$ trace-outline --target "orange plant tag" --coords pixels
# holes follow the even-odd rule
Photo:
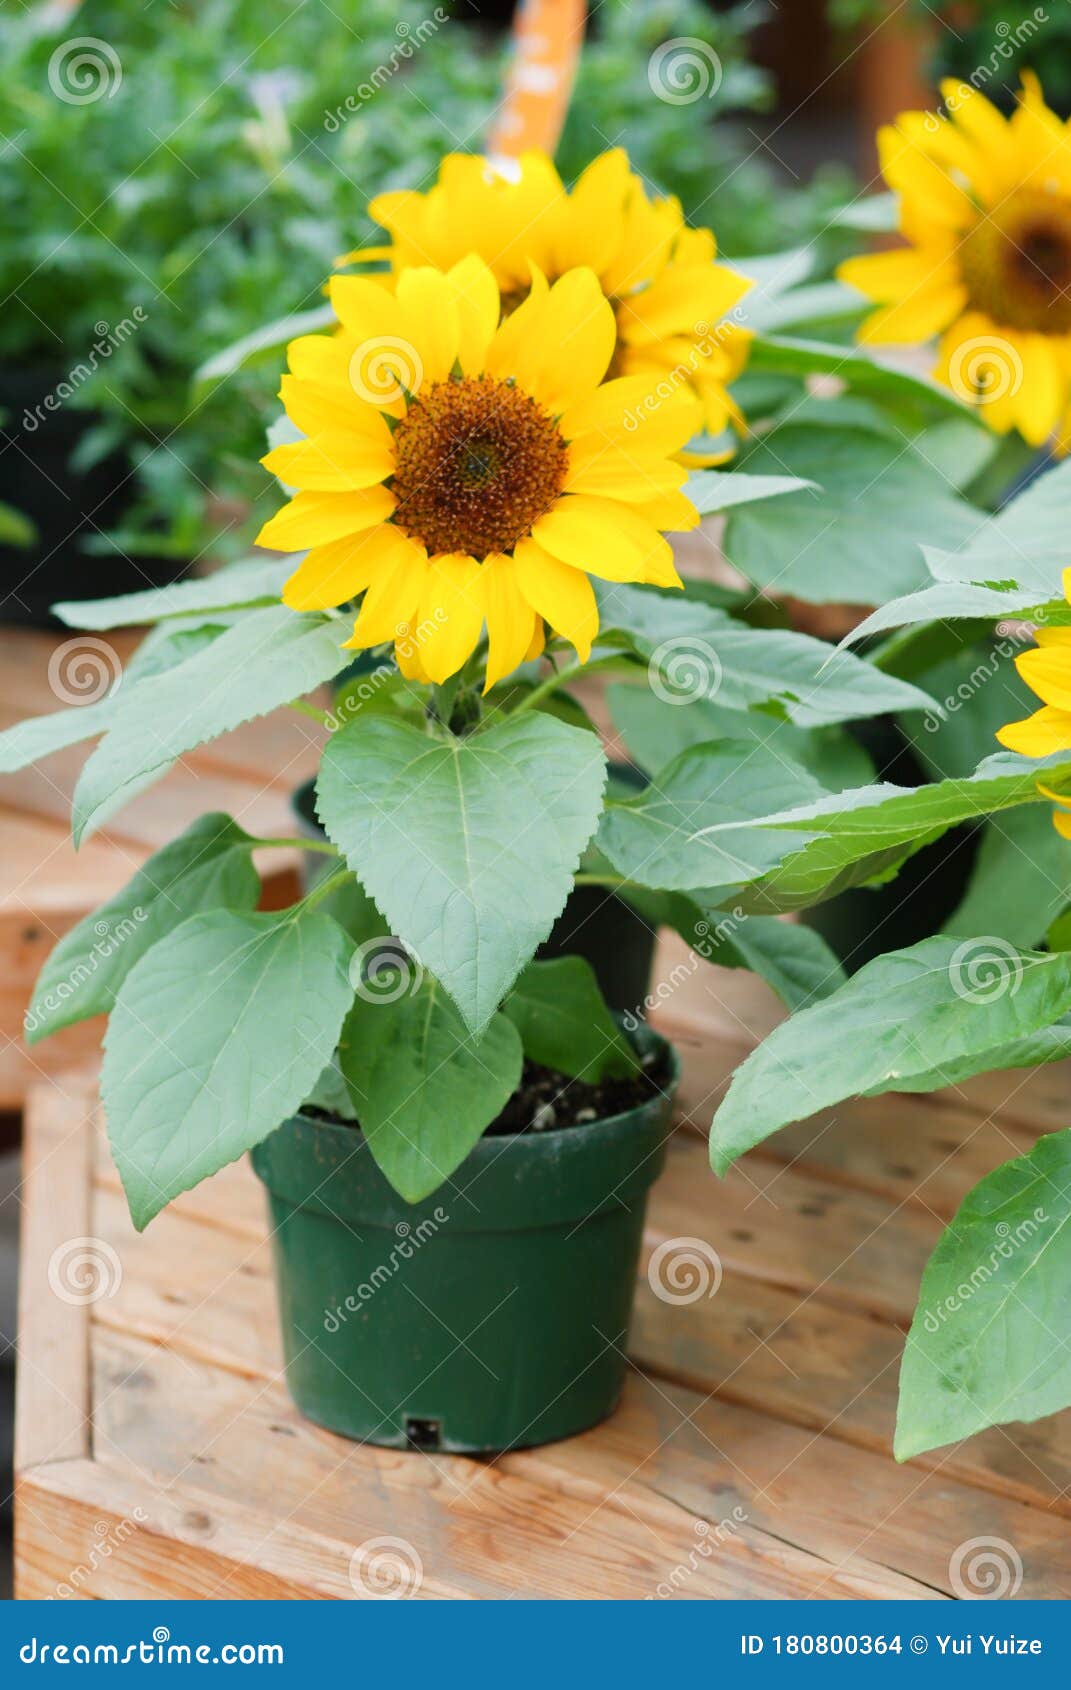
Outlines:
[[[513,162],[527,151],[540,150],[553,155],[564,126],[585,31],[587,10],[585,0],[520,0],[513,25],[513,58],[503,101],[491,128],[486,145],[490,163],[503,174],[511,174]]]

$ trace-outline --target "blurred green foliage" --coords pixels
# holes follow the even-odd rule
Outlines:
[[[943,77],[954,76],[971,83],[1006,112],[1013,108],[1022,69],[1034,70],[1041,78],[1049,104],[1065,118],[1071,115],[1071,8],[1062,0],[944,0],[911,0],[896,21],[912,20],[927,25],[926,71],[936,85]],[[829,0],[829,15],[836,24],[849,28],[879,25],[890,19],[888,0]]]
[[[145,321],[79,382],[72,402],[95,413],[78,449],[83,465],[120,448],[137,467],[138,498],[113,542],[132,554],[196,555],[213,532],[224,554],[249,532],[252,501],[277,497],[257,464],[276,385],[272,369],[244,371],[191,404],[190,376],[213,352],[272,319],[315,305],[334,256],[374,234],[363,208],[375,191],[427,181],[445,151],[478,147],[503,86],[504,41],[422,0],[296,0],[274,8],[258,0],[54,0],[0,17],[4,76],[0,83],[0,273],[6,305],[0,320],[0,355],[7,370],[41,368],[43,389],[86,357],[94,341],[142,310]],[[652,183],[680,194],[689,212],[715,227],[723,250],[740,255],[804,239],[820,227],[837,186],[789,191],[772,180],[737,116],[769,100],[765,78],[746,61],[746,24],[759,14],[754,6],[714,14],[696,0],[605,0],[596,15],[559,161],[569,177],[606,146],[623,142]],[[654,97],[648,82],[648,57],[662,41],[680,36],[706,42],[719,57],[721,82],[710,98],[676,105]],[[82,38],[86,60],[71,54]]]

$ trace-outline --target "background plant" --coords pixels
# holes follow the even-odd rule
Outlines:
[[[265,485],[255,463],[273,406],[274,370],[249,362],[229,380],[191,393],[191,377],[212,355],[277,317],[315,305],[335,256],[374,235],[363,209],[373,191],[426,181],[445,151],[478,148],[503,84],[505,43],[464,10],[429,32],[432,9],[414,0],[346,0],[335,8],[304,3],[273,21],[254,0],[124,6],[111,0],[7,10],[0,21],[5,72],[0,98],[3,321],[0,354],[7,368],[40,369],[43,390],[84,359],[101,329],[144,311],[146,320],[68,400],[96,418],[77,451],[82,465],[118,448],[137,466],[137,501],[112,540],[130,554],[197,556],[213,535],[221,553],[234,555]],[[769,86],[745,58],[751,9],[715,15],[692,0],[607,0],[595,20],[559,162],[571,177],[609,142],[624,141],[649,179],[713,222],[730,253],[772,249],[816,232],[834,187],[782,195],[731,116],[769,100]],[[679,35],[708,41],[723,68],[720,88],[700,105],[668,105],[650,93],[647,59],[660,42]],[[85,36],[97,41],[97,97],[63,98],[63,44]]]

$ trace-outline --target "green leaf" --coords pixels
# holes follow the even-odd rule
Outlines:
[[[52,607],[53,613],[69,626],[89,630],[101,630],[217,611],[224,611],[277,602],[284,582],[293,569],[293,560],[258,557],[235,563],[202,579],[195,579],[106,599],[61,602]]]
[[[333,309],[328,302],[267,324],[245,335],[235,342],[215,353],[197,368],[192,377],[191,402],[195,405],[206,397],[213,387],[240,371],[275,361],[290,341],[300,336],[335,327],[337,320]]]
[[[501,1014],[494,1015],[480,1038],[469,1032],[457,1010],[437,982],[425,976],[413,989],[381,998],[357,996],[342,1031],[339,1060],[351,1092],[359,1122],[382,1174],[407,1202],[416,1203],[431,1193],[458,1167],[520,1083],[523,1058],[520,1037],[512,1022]]]
[[[752,341],[747,364],[750,372],[796,376],[833,375],[852,390],[888,403],[906,405],[932,416],[945,414],[963,418],[971,414],[951,391],[927,379],[914,376],[903,370],[880,362],[864,353],[838,345],[801,339],[759,334]]]
[[[849,887],[875,879],[954,825],[1027,804],[1045,802],[1037,787],[1039,778],[1060,793],[1071,790],[1071,755],[1063,752],[1037,762],[1006,753],[986,759],[970,777],[936,782],[916,788],[900,788],[882,783],[762,818],[761,828],[776,829],[781,840],[795,827],[810,835],[797,852],[785,851],[782,862],[758,883],[745,887],[741,882],[732,894],[745,908],[769,914],[807,907]],[[730,853],[751,851],[755,827],[721,826],[707,839],[709,844]]]
[[[985,1068],[987,1053],[1051,1025],[1071,1007],[1071,956],[1020,952],[1000,942],[936,937],[875,959],[829,997],[777,1027],[737,1071],[712,1126],[711,1159],[716,1171],[722,1174],[738,1156],[783,1127],[852,1096],[901,1088],[913,1076],[940,1074],[945,1066],[968,1059]]]
[[[598,821],[606,772],[605,758],[594,735],[533,711],[512,717],[467,738],[432,738],[409,724],[363,715],[330,738],[316,788],[320,820],[398,937],[448,990],[473,1032],[480,1032],[564,906],[580,856]]]
[[[853,736],[838,726],[807,729],[762,713],[733,711],[705,699],[690,700],[686,709],[660,698],[645,686],[618,683],[606,687],[606,698],[614,725],[636,763],[653,775],[687,748],[723,739],[741,740],[770,747],[805,769],[823,789],[832,793],[873,781],[874,767],[865,750]]]
[[[845,638],[841,645],[846,647],[885,630],[932,621],[967,620],[1036,622],[1046,626],[1071,625],[1071,606],[1063,599],[1039,601],[1037,591],[1026,587],[996,587],[966,582],[937,581],[916,592],[892,600],[863,619]]]
[[[683,938],[695,957],[719,966],[746,969],[764,978],[790,1010],[799,1009],[838,990],[847,980],[842,965],[825,941],[809,927],[772,917],[754,916],[706,905],[700,895],[649,892],[632,888],[621,894],[654,926],[669,925]],[[672,992],[676,983],[672,977],[664,985]],[[653,994],[655,1001],[662,1001],[657,984]]]
[[[1031,946],[1041,942],[1049,926],[1066,906],[1071,879],[1071,843],[1057,834],[1047,807],[1032,806],[1008,812],[986,827],[964,896],[944,925],[944,932],[961,937],[994,936],[1017,945]]]
[[[10,773],[31,765],[57,751],[103,733],[113,720],[117,700],[114,693],[97,701],[25,720],[0,733],[0,774]]]
[[[1033,1421],[1071,1405],[1071,1349],[1066,1342],[1068,1285],[1071,1281],[1071,1130],[1044,1135],[1030,1151],[991,1172],[967,1195],[927,1263],[901,1369],[895,1452],[898,1461],[1010,1421]]]
[[[160,939],[198,911],[216,908],[253,910],[260,895],[260,881],[251,859],[253,839],[228,816],[217,812],[202,817],[150,858],[120,892],[67,933],[52,950],[39,976],[25,1021],[26,1037],[30,1043],[71,1024],[111,1010],[124,980],[143,955]]]
[[[130,796],[187,751],[308,692],[343,668],[351,658],[341,645],[347,624],[315,615],[300,615],[281,605],[252,611],[176,670],[149,679],[120,701],[109,732],[85,765],[74,795],[72,829],[76,844],[93,831]]]
[[[834,653],[825,642],[792,632],[751,628],[715,608],[676,592],[667,594],[631,586],[600,584],[597,589],[600,615],[600,642],[623,644],[647,662],[652,685],[658,693],[684,707],[699,699],[715,700],[721,707],[741,711],[761,709],[807,728],[899,710],[933,707],[928,696],[912,685],[882,673],[848,653]]]
[[[788,422],[762,438],[748,454],[743,466],[748,473],[780,472],[819,483],[820,489],[736,509],[729,517],[723,542],[727,557],[751,582],[816,603],[841,602],[871,606],[922,587],[928,579],[921,548],[924,542],[951,547],[963,543],[980,522],[979,514],[949,490],[945,479],[901,443],[867,431],[812,428]]]
[[[154,629],[139,646],[118,681],[104,698],[23,721],[0,733],[0,774],[12,772],[35,763],[54,752],[101,734],[112,724],[119,704],[119,687],[123,687],[126,698],[137,683],[175,667],[211,642],[220,632],[216,627],[183,631]],[[78,644],[73,641],[73,662],[77,664]]]
[[[240,913],[216,910],[193,916],[150,949],[124,980],[108,1025],[101,1087],[112,1150],[136,1227],[140,1230],[172,1199],[256,1145],[300,1107],[333,1053],[354,993],[347,974],[353,946],[334,921],[321,913]]]
[[[617,1025],[604,1000],[591,966],[580,956],[569,956],[529,963],[503,1005],[503,1012],[515,1024],[520,1034],[525,1055],[534,1062],[592,1084],[608,1077],[629,1077],[637,1072],[640,1066],[631,1045]]]
[[[1068,562],[1067,514],[1071,497],[1071,461],[1064,461],[1041,474],[996,514],[977,527],[969,543],[952,551],[934,549],[945,545],[935,534],[927,537],[926,559],[933,577],[959,582],[992,583],[1010,582],[1033,593],[1036,599],[1056,598],[1060,593],[1062,573]]]
[[[32,520],[8,504],[0,502],[0,544],[25,548],[33,545],[37,538],[37,529]]]
[[[737,506],[814,488],[815,484],[789,476],[768,475],[764,476],[743,474],[738,472],[707,470],[693,474],[683,488],[685,495],[702,515],[715,513]]]
[[[599,848],[624,878],[658,889],[683,890],[731,885],[757,879],[775,867],[792,847],[792,836],[749,825],[757,816],[766,816],[778,796],[789,804],[806,794],[818,796],[820,788],[805,772],[768,748],[736,741],[724,741],[688,749],[661,771],[657,782],[635,800],[608,803],[596,841]]]

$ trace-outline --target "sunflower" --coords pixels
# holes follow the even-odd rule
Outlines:
[[[382,194],[370,204],[371,216],[391,233],[391,245],[347,256],[351,259],[388,257],[396,277],[412,266],[434,265],[445,270],[473,251],[492,268],[508,313],[528,295],[532,265],[552,280],[577,266],[592,269],[613,309],[616,331],[611,374],[650,377],[655,383],[686,386],[702,401],[702,423],[708,434],[719,435],[730,422],[742,430],[743,418],[726,388],[745,365],[750,335],[726,316],[752,284],[716,260],[716,242],[710,230],[687,228],[677,198],[651,199],[620,148],[597,157],[568,192],[547,155],[533,151],[522,156],[511,179],[494,171],[481,156],[454,154],[442,161],[437,181],[427,192],[403,191]]]
[[[658,400],[647,379],[631,376],[603,381],[616,344],[613,313],[593,272],[577,266],[552,284],[534,270],[527,299],[503,322],[498,284],[487,264],[472,254],[446,271],[421,266],[405,270],[392,293],[371,278],[335,276],[330,290],[340,332],[301,337],[290,344],[280,397],[302,440],[275,448],[262,461],[295,494],[258,534],[258,545],[307,554],[284,588],[283,600],[297,611],[340,607],[363,596],[349,647],[361,649],[394,641],[398,665],[409,678],[441,683],[467,663],[487,628],[487,687],[542,650],[546,624],[572,644],[583,663],[598,632],[597,606],[590,578],[681,586],[663,531],[695,527],[699,514],[679,490],[687,472],[671,458],[699,425],[699,403],[680,391]]]
[[[997,732],[997,740],[1008,749],[1031,758],[1040,758],[1071,749],[1071,626],[1034,630],[1036,647],[1016,657],[1016,668],[1025,682],[1042,701],[1042,708],[1023,720],[1008,724]],[[1059,806],[1054,812],[1054,825],[1063,837],[1071,839],[1071,811]],[[1069,801],[1067,796],[1054,793],[1039,783],[1039,791],[1065,807]],[[1071,568],[1062,572],[1065,597],[1071,603]]]
[[[1029,444],[1040,445],[1056,432],[1066,435],[1071,382],[1071,129],[1046,106],[1037,78],[1025,72],[1019,103],[1012,117],[1006,118],[974,88],[950,79],[940,85],[948,116],[908,112],[878,133],[881,172],[900,200],[900,230],[910,244],[906,248],[850,259],[837,274],[881,306],[861,325],[860,339],[874,343],[916,343],[941,335],[936,376],[966,400],[983,405],[986,419],[1000,434],[1017,428]]]

